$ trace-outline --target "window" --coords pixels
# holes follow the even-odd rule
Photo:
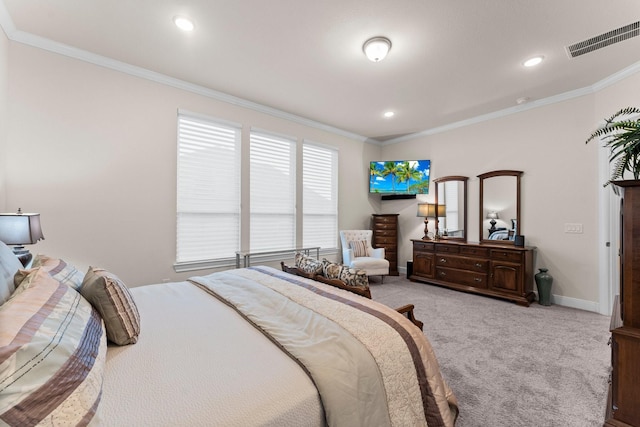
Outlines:
[[[239,250],[240,242],[240,142],[241,128],[237,125],[216,121],[189,113],[179,111],[178,116],[177,212],[177,263],[186,263],[198,261],[235,258],[235,251]]]
[[[303,145],[303,246],[308,247],[336,248],[338,232],[337,197],[338,182],[337,180],[338,158],[337,150],[306,142]]]
[[[260,131],[252,130],[250,137],[250,251],[286,249],[296,247],[295,229],[296,225],[295,210],[295,158],[296,142],[292,139]]]

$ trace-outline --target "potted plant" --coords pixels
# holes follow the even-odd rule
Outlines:
[[[617,179],[622,179],[625,171],[631,172],[635,180],[640,179],[640,108],[632,107],[628,107],[620,110],[607,119],[605,124],[592,133],[585,143],[587,143],[596,138],[602,138],[605,143],[604,147],[609,147],[611,151],[609,161],[614,162],[611,178],[603,185],[606,186]],[[630,118],[627,116],[635,116],[635,118]]]

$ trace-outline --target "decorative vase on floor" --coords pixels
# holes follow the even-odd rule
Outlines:
[[[551,306],[551,290],[553,279],[553,277],[548,273],[548,269],[544,268],[539,268],[540,271],[534,276],[538,291],[538,300],[539,304],[546,306]]]

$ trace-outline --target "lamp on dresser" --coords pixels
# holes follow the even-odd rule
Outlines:
[[[496,223],[496,219],[500,218],[499,217],[497,212],[493,211],[492,211],[487,214],[487,219],[490,219],[491,229],[490,227],[489,232],[490,234],[496,231],[497,230],[495,226]]]
[[[22,245],[34,244],[38,241],[44,239],[40,222],[40,214],[36,213],[23,213],[19,208],[17,213],[0,213],[0,240],[7,245],[14,245],[13,252],[25,267],[31,262],[32,254]]]
[[[438,205],[430,203],[419,203],[418,206],[417,217],[424,217],[424,225],[425,223],[424,231],[424,235],[422,240],[432,240],[428,235],[428,219],[432,218],[436,220],[436,224],[434,236],[438,236],[438,217],[444,217],[446,214],[446,205]]]

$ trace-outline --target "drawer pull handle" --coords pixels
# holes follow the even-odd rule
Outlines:
[[[439,273],[441,277],[445,277],[446,275],[446,273],[445,272],[441,272]]]
[[[441,258],[440,260],[441,264],[442,262],[443,264],[447,262],[447,260],[443,258]]]
[[[480,278],[476,278],[478,277],[474,278],[474,281],[480,283],[478,282],[482,282],[482,279]]]
[[[474,265],[478,268],[481,268],[482,266],[482,264],[481,263],[477,263]]]

